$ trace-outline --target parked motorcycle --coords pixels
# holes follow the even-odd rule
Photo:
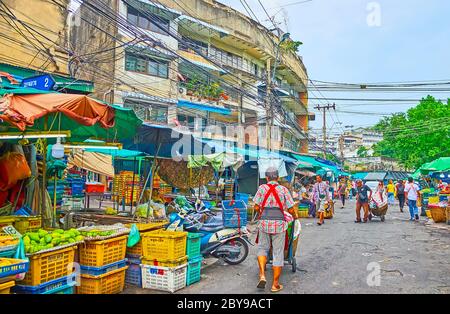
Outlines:
[[[222,217],[213,213],[213,212],[197,201],[195,206],[180,206],[175,202],[170,205],[172,208],[172,213],[169,215],[170,223],[167,229],[172,230],[182,229],[189,232],[201,234],[201,254],[205,257],[211,256],[222,259],[227,263],[231,265],[236,265],[241,263],[247,258],[249,251],[249,244],[252,245],[248,238],[249,233],[245,227],[241,228],[225,228],[223,225]]]

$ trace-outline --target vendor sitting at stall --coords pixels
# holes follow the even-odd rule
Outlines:
[[[271,291],[276,293],[284,288],[279,282],[280,277],[284,263],[284,253],[286,236],[286,232],[289,222],[292,221],[292,217],[289,213],[297,217],[297,213],[294,209],[295,203],[288,189],[278,184],[279,178],[278,170],[274,168],[270,168],[265,172],[267,184],[262,184],[259,188],[254,198],[255,208],[260,214],[260,218],[258,226],[258,237],[257,235],[258,249],[257,256],[259,268],[259,279],[258,288],[264,289],[266,284],[265,271],[268,255],[271,248],[273,257],[273,281]]]

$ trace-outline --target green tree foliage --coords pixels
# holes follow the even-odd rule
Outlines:
[[[303,43],[299,41],[295,41],[291,39],[289,39],[280,44],[281,49],[286,52],[289,51],[291,51],[295,53],[299,51],[299,48]]]
[[[373,147],[376,156],[385,156],[394,158],[409,169],[415,169],[419,167],[424,163],[450,154],[450,99],[445,103],[438,101],[430,95],[421,101],[416,107],[410,109],[405,113],[398,113],[383,119],[373,128],[376,130],[383,133],[383,140]]]
[[[357,151],[357,156],[361,158],[369,156],[368,155],[368,151],[366,147],[364,146],[360,146]]]

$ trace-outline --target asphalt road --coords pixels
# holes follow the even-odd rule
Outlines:
[[[375,219],[366,224],[354,224],[354,202],[350,201],[344,209],[336,206],[335,217],[318,227],[313,219],[301,219],[303,228],[297,253],[297,273],[292,273],[290,265],[284,268],[281,279],[284,289],[281,293],[443,293],[450,293],[450,229],[439,229],[425,224],[425,218],[420,222],[408,222],[409,214],[400,212],[397,206],[389,209],[385,222]],[[202,269],[202,281],[176,292],[197,294],[208,293],[233,294],[262,293],[256,288],[258,273],[255,253],[257,248],[253,247],[247,260],[240,265],[230,266],[218,261]],[[161,293],[156,291],[129,287],[123,293]],[[264,293],[270,293],[272,271],[267,272],[268,283]],[[368,265],[373,268],[367,271]],[[251,238],[254,242],[255,235]]]

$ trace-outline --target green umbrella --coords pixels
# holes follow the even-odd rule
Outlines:
[[[420,169],[423,172],[441,172],[450,170],[450,157],[441,157],[429,163],[427,163],[421,166]]]

